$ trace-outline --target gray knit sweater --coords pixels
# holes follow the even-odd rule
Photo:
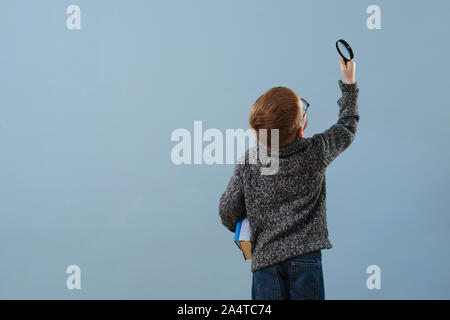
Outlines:
[[[247,150],[245,162],[237,164],[227,188],[220,199],[219,212],[223,225],[233,232],[238,218],[243,214],[247,214],[251,230],[252,256],[253,256],[251,268],[252,272],[302,254],[322,249],[328,249],[333,247],[328,238],[326,215],[326,193],[325,172],[328,165],[343,151],[349,146],[354,139],[359,118],[357,100],[359,91],[356,83],[351,85],[338,81],[343,95],[337,102],[340,108],[338,121],[327,130],[311,137],[302,139],[297,136],[294,141],[280,148],[279,153],[279,172],[273,175],[261,175],[260,171],[261,163],[248,162],[249,150]]]

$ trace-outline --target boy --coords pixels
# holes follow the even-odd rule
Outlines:
[[[339,80],[342,96],[337,102],[340,108],[338,121],[327,130],[310,138],[304,138],[303,133],[308,123],[307,102],[299,97],[290,89],[283,87],[272,88],[257,99],[251,110],[249,121],[251,128],[258,134],[259,129],[279,129],[279,171],[273,175],[260,175],[261,164],[238,163],[226,190],[220,200],[219,212],[223,225],[233,232],[238,219],[242,214],[246,214],[250,222],[252,251],[252,299],[325,299],[321,257],[321,250],[331,248],[326,221],[326,195],[325,172],[328,165],[343,151],[349,146],[354,139],[359,118],[357,100],[359,91],[355,82],[355,62],[349,60],[346,65],[341,57],[340,62],[341,70],[345,83]],[[268,136],[267,147],[271,143]]]

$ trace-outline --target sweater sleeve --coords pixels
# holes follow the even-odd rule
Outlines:
[[[219,210],[219,215],[222,221],[222,224],[226,227],[232,232],[235,232],[236,223],[240,216],[246,213],[244,194],[243,181],[240,170],[242,165],[238,163],[235,168],[234,173],[230,180],[226,190],[221,197],[220,201]]]
[[[312,138],[320,147],[321,153],[321,158],[325,167],[329,165],[333,160],[351,144],[355,137],[357,126],[359,120],[358,105],[358,98],[359,90],[356,83],[352,84],[346,84],[339,80],[339,85],[342,92],[342,97],[337,102],[340,108],[338,122],[322,133],[314,135]]]

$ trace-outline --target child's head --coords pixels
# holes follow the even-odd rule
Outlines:
[[[295,92],[288,88],[279,86],[271,89],[260,96],[253,105],[250,112],[249,123],[251,128],[255,131],[257,139],[259,140],[259,129],[279,129],[279,145],[282,146],[287,144],[295,138],[300,129],[305,129],[307,124],[307,114],[303,118],[304,111],[302,102]],[[270,146],[270,131],[267,131],[267,145]]]

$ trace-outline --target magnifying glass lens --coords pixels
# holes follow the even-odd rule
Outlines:
[[[351,55],[349,51],[345,45],[340,42],[338,44],[340,52],[341,52],[345,59],[349,60],[351,59]]]
[[[338,51],[338,52],[345,61],[346,64],[348,62],[346,61],[352,60],[354,56],[353,53],[353,51],[350,46],[345,40],[341,39],[336,42],[336,47]]]

